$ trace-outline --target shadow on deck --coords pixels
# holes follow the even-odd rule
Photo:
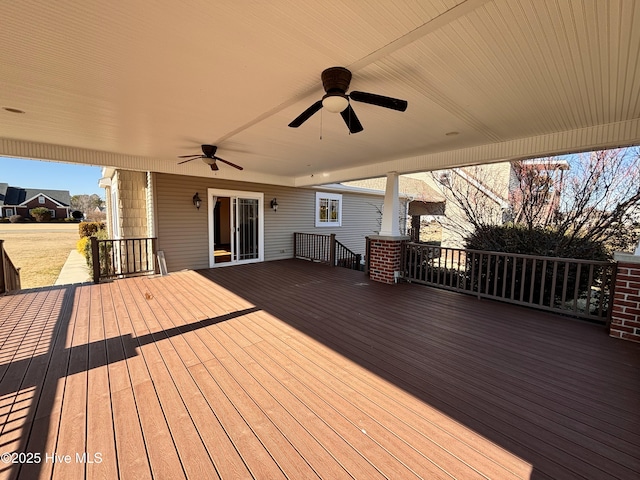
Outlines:
[[[603,328],[562,317],[449,292],[405,284],[392,286],[370,283],[363,273],[292,260],[117,281],[110,284],[58,287],[36,290],[0,299],[0,452],[40,453],[40,463],[0,464],[0,478],[85,478],[97,473],[105,478],[167,476],[174,478],[280,477],[429,478],[634,478],[640,473],[640,375],[640,347],[609,338]],[[45,454],[71,455],[72,463],[46,461]]]

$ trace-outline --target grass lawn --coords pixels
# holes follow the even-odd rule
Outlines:
[[[14,265],[20,269],[21,288],[25,289],[37,287],[49,286],[54,284],[71,250],[74,250],[79,239],[78,224],[40,224],[36,223],[22,224],[2,224],[0,226],[0,239],[4,240],[4,248]]]

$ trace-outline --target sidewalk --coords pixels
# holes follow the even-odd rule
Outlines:
[[[92,279],[85,258],[77,250],[72,250],[69,255],[54,285],[65,285],[70,284],[92,282]]]

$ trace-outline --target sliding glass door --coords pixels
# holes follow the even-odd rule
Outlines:
[[[209,189],[209,224],[210,266],[215,266],[263,261],[264,240],[263,227],[263,194],[259,192],[249,192]]]

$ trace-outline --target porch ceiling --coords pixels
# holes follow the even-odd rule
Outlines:
[[[0,110],[0,155],[40,158],[117,167],[290,185],[308,185],[383,175],[390,170],[405,173],[459,165],[640,143],[640,28],[640,6],[637,1],[473,0],[395,0],[256,2],[184,0],[180,2],[104,2],[26,0],[1,3],[0,106],[25,110],[23,115]],[[297,130],[286,125],[323,94],[319,72],[337,64],[353,71],[352,89],[407,99],[410,107],[403,113],[359,103],[353,105],[365,129],[351,136],[338,114],[318,113]],[[198,152],[200,143],[216,143],[219,155],[246,168],[241,172],[224,166],[215,174],[200,160],[177,166],[175,156]]]

